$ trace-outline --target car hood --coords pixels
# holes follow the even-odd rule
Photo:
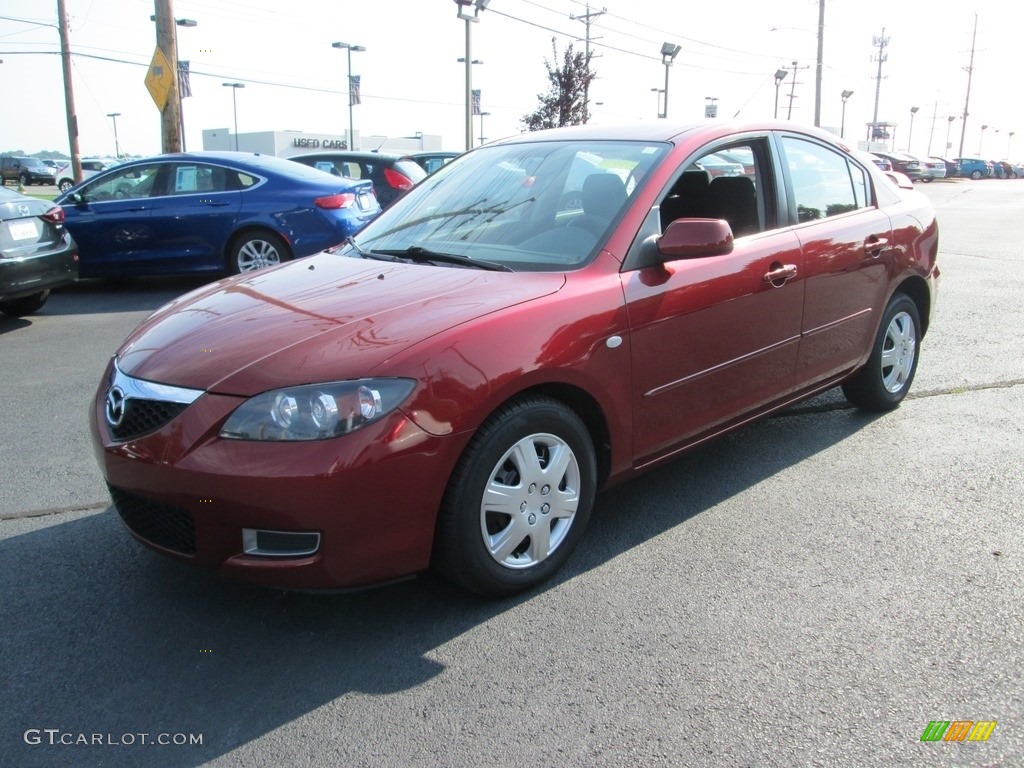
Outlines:
[[[224,280],[185,295],[157,310],[130,335],[118,353],[118,367],[128,375],[150,381],[244,397],[282,386],[362,377],[381,373],[381,367],[396,354],[438,333],[478,317],[559,291],[566,281],[562,273],[513,273],[360,260],[325,252],[279,267]]]

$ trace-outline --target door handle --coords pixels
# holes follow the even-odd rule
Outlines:
[[[775,262],[769,271],[764,275],[763,280],[779,287],[786,281],[795,277],[797,273],[797,266],[793,264],[782,265]]]
[[[888,238],[876,236],[872,235],[865,242],[865,248],[873,257],[877,258],[883,250],[887,248],[889,244]]]

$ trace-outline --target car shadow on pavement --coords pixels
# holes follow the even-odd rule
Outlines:
[[[203,276],[147,277],[108,279],[91,278],[82,280],[54,291],[39,314],[54,315],[93,314],[154,310],[185,293],[213,282],[220,278],[210,275]]]
[[[3,749],[12,765],[148,764],[198,766],[252,742],[350,694],[381,696],[414,689],[453,670],[433,658],[438,648],[503,614],[523,609],[534,599],[574,600],[577,578],[610,565],[616,558],[846,439],[870,423],[873,417],[850,410],[801,413],[760,422],[600,495],[591,525],[579,549],[553,581],[540,590],[497,602],[468,595],[431,576],[360,592],[329,595],[279,592],[230,582],[154,554],[130,538],[112,510],[59,516],[46,528],[11,535],[26,520],[0,522],[0,562],[4,562],[4,598],[0,603],[0,674],[7,702],[0,710]],[[26,743],[28,730],[58,729],[66,734],[102,734],[120,740],[123,734],[202,734],[202,745],[153,747],[136,744],[122,747],[70,746]],[[680,601],[701,602],[700,594],[679,594]],[[765,514],[771,514],[771,499],[764,500]]]

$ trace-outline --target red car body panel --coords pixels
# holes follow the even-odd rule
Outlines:
[[[290,588],[334,588],[384,581],[424,570],[430,563],[437,517],[450,476],[476,430],[504,403],[525,391],[544,392],[582,413],[599,447],[602,485],[617,483],[695,444],[840,381],[867,362],[886,302],[900,289],[929,311],[934,299],[938,229],[932,210],[917,193],[899,190],[872,166],[869,171],[879,204],[816,221],[779,226],[735,240],[728,256],[672,260],[644,269],[625,269],[643,227],[679,168],[700,149],[732,136],[792,130],[788,123],[744,128],[714,122],[667,135],[664,128],[638,127],[646,139],[673,143],[584,267],[562,271],[506,272],[366,260],[329,252],[199,289],[163,307],[131,334],[117,354],[118,368],[130,377],[204,392],[173,421],[127,442],[114,439],[105,419],[108,371],[95,396],[90,419],[97,459],[111,487],[189,514],[195,523],[196,551],[184,554],[135,535],[166,554],[251,581]],[[412,393],[389,415],[347,436],[307,442],[261,442],[220,438],[219,431],[230,414],[251,396],[277,388],[368,377],[398,377],[416,381]],[[320,532],[322,546],[310,557],[274,560],[246,555],[241,548],[241,529]],[[563,138],[593,135],[595,128],[562,130]],[[394,210],[418,196],[415,189]]]

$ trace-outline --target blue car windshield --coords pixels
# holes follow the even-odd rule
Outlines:
[[[624,141],[537,141],[484,147],[461,156],[433,173],[358,234],[351,255],[398,254],[426,251],[489,262],[519,271],[550,271],[570,269],[588,262],[631,202],[645,174],[668,152],[668,144]]]

